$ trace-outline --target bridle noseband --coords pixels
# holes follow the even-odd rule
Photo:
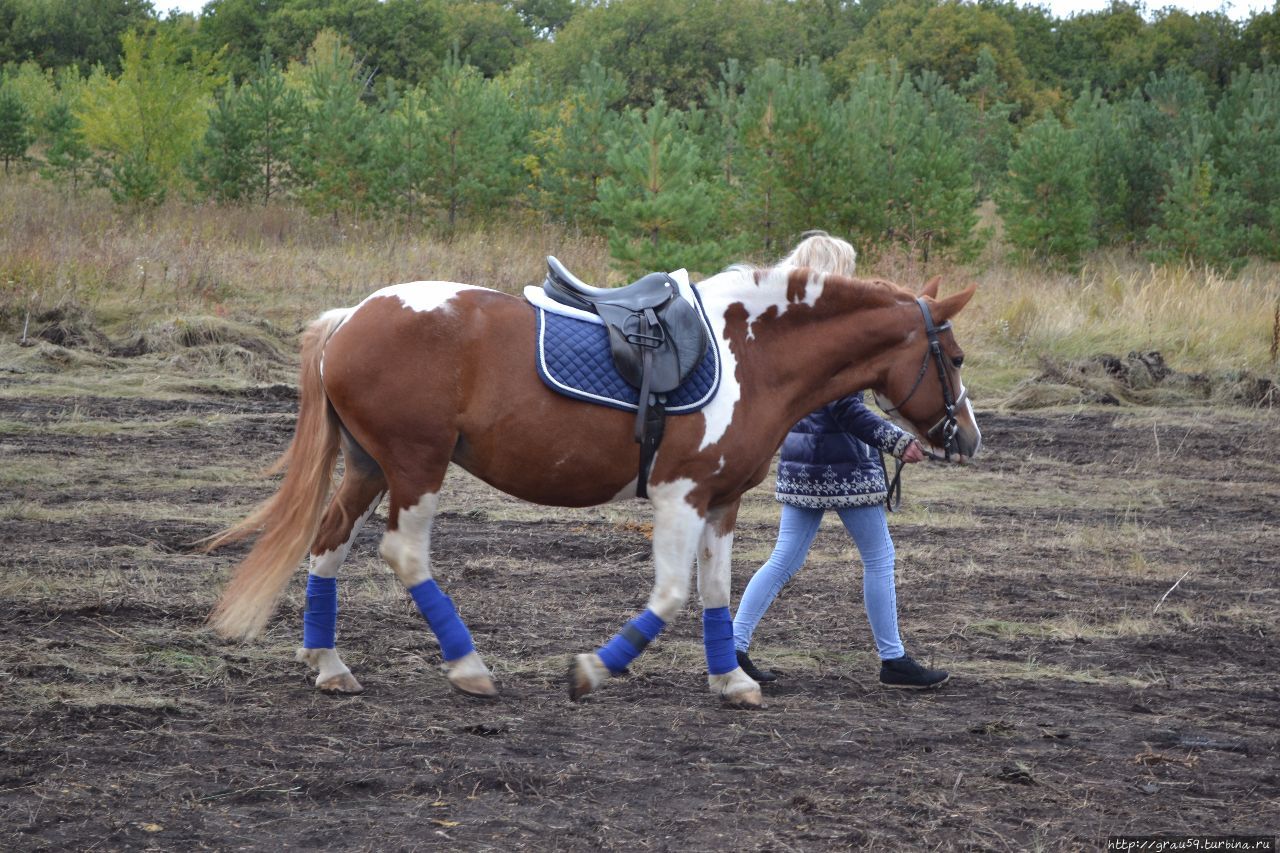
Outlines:
[[[923,298],[917,297],[916,302],[923,316],[929,347],[925,354],[916,380],[908,394],[900,403],[885,410],[886,414],[900,411],[916,393],[927,373],[931,355],[936,365],[944,403],[944,415],[925,434],[935,446],[939,444],[933,437],[940,428],[944,457],[930,451],[925,452],[933,460],[941,458],[950,463],[953,451],[960,456],[958,436],[959,425],[955,415],[956,409],[967,398],[967,392],[962,383],[960,396],[956,398],[947,372],[938,333],[951,329],[951,324],[949,320],[939,326],[935,326],[930,310]]]

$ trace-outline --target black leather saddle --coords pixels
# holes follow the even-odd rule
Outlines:
[[[640,391],[635,436],[642,447],[637,495],[646,498],[648,471],[664,430],[666,394],[680,386],[695,369],[705,354],[709,342],[706,327],[696,308],[680,295],[675,280],[665,273],[651,273],[622,288],[600,288],[587,285],[571,273],[554,257],[547,256],[548,274],[543,287],[548,296],[560,303],[599,315],[607,328],[614,365],[623,379]]]

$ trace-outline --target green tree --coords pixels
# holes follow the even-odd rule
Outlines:
[[[1089,151],[1079,131],[1064,127],[1056,117],[1049,115],[1027,128],[1020,136],[1017,149],[1011,157],[1007,182],[997,191],[996,198],[1009,242],[1034,257],[1070,268],[1078,267],[1084,253],[1094,247],[1093,231],[1094,207],[1089,191]]]
[[[927,260],[934,252],[967,256],[978,248],[974,236],[976,196],[968,148],[947,126],[944,114],[932,112],[931,104],[954,104],[958,99],[953,93],[944,98],[941,81],[923,76],[919,83],[908,79],[893,62],[885,71],[873,66],[863,71],[837,112],[841,124],[833,136],[841,141],[835,174],[831,180],[839,230],[860,236],[869,249],[880,243],[894,243]],[[933,90],[927,98],[919,86]]]
[[[111,192],[118,202],[137,205],[160,202],[168,189],[177,185],[182,177],[181,165],[203,135],[208,113],[208,98],[218,82],[211,58],[197,54],[189,65],[180,62],[175,41],[163,31],[152,34],[132,33],[124,35],[124,58],[120,77],[112,77],[98,68],[85,87],[80,108],[86,142],[99,152]]]
[[[210,114],[208,129],[193,161],[192,173],[200,190],[221,201],[256,201],[265,205],[282,193],[289,172],[288,165],[292,153],[301,140],[304,116],[301,94],[288,87],[285,77],[275,66],[268,51],[263,52],[255,75],[238,88],[230,83],[218,98]]]
[[[3,0],[0,4],[0,63],[34,61],[41,67],[54,69],[72,65],[83,72],[100,64],[110,73],[120,69],[124,33],[146,25],[152,20],[152,3],[148,0]]]
[[[1221,269],[1230,269],[1237,254],[1237,242],[1228,223],[1228,213],[1212,161],[1201,153],[1184,166],[1175,170],[1169,190],[1160,204],[1156,223],[1152,225],[1147,236],[1151,244],[1150,257],[1161,262],[1193,261]]]
[[[3,162],[5,175],[10,174],[10,163],[20,162],[26,159],[26,152],[34,139],[31,131],[29,114],[18,94],[7,87],[0,87],[0,158]]]
[[[765,252],[776,255],[799,234],[821,224],[822,212],[829,208],[831,168],[838,136],[832,124],[832,98],[827,80],[815,62],[787,69],[776,60],[769,60],[748,77],[736,115],[737,155],[735,166],[735,223]]]
[[[1260,71],[1241,70],[1218,105],[1216,124],[1222,129],[1220,147],[1216,157],[1222,171],[1220,184],[1233,232],[1239,235],[1237,252],[1280,261],[1280,171],[1275,167],[1280,161],[1280,68],[1270,66]]]
[[[478,70],[452,55],[426,89],[426,106],[428,111],[426,155],[433,167],[425,183],[425,190],[438,207],[445,212],[448,227],[453,229],[463,215],[487,215],[507,206],[519,195],[522,171],[516,142],[524,137],[524,117],[499,83],[484,78]]]
[[[48,142],[45,154],[46,167],[41,171],[42,176],[60,183],[69,183],[72,191],[78,190],[81,179],[88,169],[92,156],[92,151],[83,140],[80,120],[76,117],[72,104],[64,100],[56,103],[46,115],[44,129]]]
[[[738,251],[737,242],[713,236],[719,229],[714,226],[720,205],[718,189],[707,177],[712,166],[705,161],[696,143],[686,135],[687,120],[683,112],[671,108],[659,96],[648,110],[630,108],[611,137],[608,158],[612,174],[600,182],[598,207],[601,218],[609,223],[608,236],[611,256],[627,274],[684,267],[697,272],[711,272],[722,265]]]
[[[981,196],[989,196],[1006,170],[1008,159],[1012,150],[1015,130],[1012,120],[1018,105],[1005,99],[1007,87],[997,74],[995,55],[984,46],[979,53],[976,71],[960,83],[959,92],[965,96],[974,108],[969,128],[961,131],[970,139],[973,153],[974,176]]]
[[[336,221],[342,213],[358,213],[370,205],[374,138],[371,132],[371,116],[363,101],[369,85],[367,73],[350,49],[335,32],[324,30],[317,36],[304,64],[291,67],[290,74],[302,91],[304,106],[301,138],[291,149],[290,168],[299,188],[299,196],[306,207],[316,213],[329,215]]]
[[[595,60],[583,68],[577,84],[555,103],[549,120],[531,132],[532,152],[525,162],[535,181],[537,203],[540,210],[554,219],[575,225],[595,222],[599,183],[608,172],[608,140],[621,115],[613,109],[625,94],[625,85]]]
[[[996,12],[978,5],[955,2],[936,3],[932,0],[908,0],[887,5],[872,19],[859,37],[848,45],[831,63],[831,76],[842,84],[854,81],[865,67],[874,64],[882,68],[895,61],[909,77],[926,70],[936,73],[952,88],[979,72],[980,58],[984,50],[994,58],[993,67],[1011,98],[1030,108],[1032,93],[1026,70],[1017,52],[1015,31],[1011,25]]]
[[[734,56],[749,68],[772,56],[790,62],[802,53],[803,35],[795,23],[790,4],[759,0],[614,0],[608,3],[584,4],[557,35],[552,49],[538,52],[537,63],[553,83],[567,86],[576,80],[580,69],[595,57],[627,83],[626,105],[651,104],[656,91],[670,104],[682,108],[699,103],[707,90],[715,85],[722,63]]]
[[[376,149],[376,181],[378,205],[395,212],[411,222],[422,222],[428,205],[428,189],[435,167],[430,155],[429,134],[430,130],[429,107],[425,93],[419,87],[400,94],[393,86],[385,99]]]
[[[495,76],[516,64],[523,48],[533,40],[533,35],[518,14],[506,4],[473,0],[449,0],[444,35],[447,42],[463,61],[476,68],[485,76]]]

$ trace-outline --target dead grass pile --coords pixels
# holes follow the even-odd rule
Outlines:
[[[1029,409],[1089,403],[1107,405],[1179,405],[1210,403],[1270,408],[1280,404],[1280,387],[1271,379],[1246,370],[1189,373],[1177,371],[1168,366],[1160,351],[1131,351],[1125,357],[1103,354],[1082,359],[1064,360],[1045,356],[1040,359],[1041,373],[1018,384],[1001,404],[1009,409]]]

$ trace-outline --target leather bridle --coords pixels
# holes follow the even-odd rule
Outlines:
[[[928,372],[931,357],[936,367],[944,404],[942,417],[925,433],[932,446],[942,446],[944,455],[940,457],[932,451],[924,451],[930,459],[951,461],[953,452],[960,456],[959,439],[959,424],[955,414],[958,406],[964,403],[968,393],[962,382],[960,395],[956,398],[947,370],[938,333],[951,329],[951,324],[949,320],[940,325],[935,325],[929,308],[923,298],[917,297],[916,302],[923,317],[929,347],[924,356],[920,369],[912,388],[902,402],[883,410],[888,414],[900,411],[912,398],[921,385]],[[941,443],[933,437],[940,431]]]

